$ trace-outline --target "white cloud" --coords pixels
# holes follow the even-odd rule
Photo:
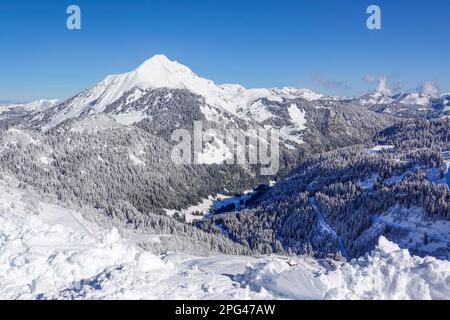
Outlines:
[[[377,88],[375,92],[380,93],[387,95],[391,95],[393,91],[389,88],[388,81],[388,77],[384,75],[376,76],[372,74],[367,74],[364,78],[365,81],[370,84],[376,81],[378,82]]]
[[[385,76],[383,75],[378,78],[378,85],[376,91],[376,92],[388,95],[392,94],[392,90],[389,88],[388,83],[388,78]]]
[[[420,89],[419,89],[422,94],[426,94],[431,96],[434,97],[438,97],[439,95],[439,87],[436,80],[432,80],[434,81],[427,81],[421,84]]]

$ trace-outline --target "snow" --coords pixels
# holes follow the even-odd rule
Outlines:
[[[263,299],[447,299],[450,295],[450,262],[429,258],[412,257],[407,250],[402,250],[395,244],[381,237],[376,250],[362,258],[348,262],[317,261],[309,257],[297,257],[267,256],[251,257],[218,255],[207,257],[198,257],[174,252],[160,256],[143,250],[133,242],[145,237],[157,241],[158,235],[135,235],[124,239],[116,229],[107,230],[85,220],[82,215],[72,210],[40,201],[33,192],[17,189],[18,182],[3,175],[0,179],[0,299],[244,299],[248,300]]]
[[[324,217],[321,211],[317,206],[315,197],[313,197],[309,199],[310,204],[312,205],[317,214],[318,225],[321,229],[323,233],[324,232],[331,234],[334,238],[338,240],[339,246],[339,250],[343,257],[347,258],[348,259],[349,257],[343,241],[341,237],[337,235],[336,231],[331,228],[326,222]]]
[[[369,191],[373,190],[374,187],[379,177],[379,175],[377,174],[373,174],[370,178],[361,182],[361,185],[364,190],[369,190]]]
[[[218,195],[215,200],[213,204],[213,209],[215,210],[219,210],[233,204],[235,209],[232,211],[239,211],[245,207],[243,203],[251,197],[255,192],[254,190],[246,190],[241,194],[233,196],[230,196]]]
[[[140,111],[129,111],[129,112],[113,115],[111,116],[119,123],[125,125],[130,125],[141,121],[147,118],[148,117],[144,112]]]
[[[440,168],[429,168],[425,171],[426,173],[427,179],[432,182],[438,184],[447,184],[450,188],[450,151],[443,151],[442,154],[442,158],[444,163],[442,167]],[[442,176],[442,171],[444,174],[443,178]]]
[[[374,147],[369,150],[374,153],[379,153],[381,152],[390,150],[395,149],[395,146],[391,145],[378,145]]]
[[[291,87],[277,88],[258,88],[246,89],[243,87],[238,85],[234,87],[230,85],[225,85],[225,87],[220,87],[225,89],[228,94],[228,98],[232,101],[239,107],[245,107],[260,99],[265,98],[270,101],[277,102],[282,102],[284,97],[286,99],[291,99],[302,98],[306,100],[311,101],[322,99],[323,95],[314,92],[308,89],[299,89]],[[229,89],[231,88],[238,88],[234,91]]]
[[[448,269],[449,262],[440,261],[433,258],[422,258],[411,256],[407,250],[402,250],[396,245],[381,237],[377,249],[370,255],[342,266],[335,271],[330,273],[323,282],[328,284],[328,289],[324,298],[341,299],[447,299],[450,287],[448,282],[450,274]]]
[[[42,164],[47,165],[51,164],[53,161],[53,160],[49,158],[45,155],[41,155],[39,158],[39,160]]]
[[[450,167],[450,151],[444,151],[443,153],[442,151],[442,156],[444,161],[446,165],[446,172],[448,172]]]
[[[210,195],[209,197],[204,199],[199,203],[182,210],[175,210],[165,209],[166,215],[173,216],[177,212],[186,218],[186,222],[190,222],[201,219],[205,216],[210,215],[214,210],[218,210],[231,204],[234,204],[236,210],[240,210],[244,207],[240,202],[247,200],[255,192],[252,190],[246,190],[242,195],[230,196],[219,194],[215,196]],[[194,213],[199,211],[200,215],[194,215]]]
[[[299,90],[299,97],[300,97],[306,100],[311,101],[319,100],[325,97],[321,94],[316,93],[308,89],[304,88],[303,88]],[[336,100],[336,97],[330,97],[331,100]]]
[[[145,166],[145,162],[140,159],[139,157],[132,153],[130,153],[129,156],[129,158],[134,165],[141,166]]]
[[[208,121],[217,122],[223,121],[223,116],[219,111],[218,109],[206,104],[200,106],[200,109],[202,113]]]
[[[297,133],[298,129],[296,126],[283,126],[280,130],[280,135],[283,139],[294,142],[298,144],[303,144],[305,143],[302,139]]]
[[[307,122],[305,118],[305,112],[300,110],[297,106],[296,104],[290,104],[292,105],[288,108],[288,112],[292,121],[297,129],[301,131],[306,129],[306,124]]]
[[[292,299],[412,299],[448,299],[450,273],[448,261],[442,261],[431,258],[422,258],[411,256],[407,250],[402,250],[395,244],[381,237],[378,246],[371,254],[349,263],[338,263],[335,270],[326,270],[305,259],[293,260],[298,264],[286,263],[279,259],[267,261],[248,267],[244,275],[244,283],[251,287],[256,291],[269,293],[281,298]]]
[[[441,169],[439,168],[430,168],[425,171],[427,179],[432,182],[438,184],[444,184],[446,183],[446,179],[442,178],[441,175]]]
[[[50,108],[58,104],[60,101],[56,99],[42,99],[34,101],[28,103],[12,104],[4,104],[0,105],[0,114],[4,112],[10,111],[16,109],[20,109],[27,112],[40,112],[45,111]]]
[[[408,170],[406,171],[400,175],[398,175],[392,176],[386,179],[385,179],[383,183],[386,185],[393,185],[397,183],[402,181],[402,180],[412,171]]]
[[[214,130],[211,132],[205,132],[204,134],[205,144],[201,153],[197,154],[199,164],[219,164],[224,163],[228,159],[232,159],[233,155],[232,150],[227,145],[224,137],[220,131],[215,132]]]
[[[442,155],[445,165],[446,182],[449,187],[450,187],[450,151],[444,151],[442,154]]]
[[[406,106],[421,106],[427,108],[421,108],[426,110],[430,105],[432,97],[430,95],[417,92],[413,92],[401,94],[394,96],[386,92],[376,92],[372,94],[367,95],[359,100],[362,105],[387,105],[396,102]],[[392,113],[392,109],[391,111],[388,107],[384,112]],[[395,112],[404,111],[408,109],[402,109]]]
[[[270,111],[266,109],[266,106],[259,100],[252,104],[251,104],[247,111],[247,115],[248,115],[254,120],[260,123],[265,121],[274,117],[274,116]]]
[[[361,99],[360,100],[361,105],[370,105],[385,104],[389,104],[393,102],[394,100],[391,96],[385,93],[381,92],[375,92],[375,93],[368,95]]]
[[[406,95],[400,102],[401,103],[407,105],[409,105],[428,106],[430,103],[431,96],[425,94],[415,93],[411,93]]]
[[[127,98],[126,100],[126,104],[129,104],[133,102],[138,100],[139,99],[147,93],[147,91],[141,88],[137,87]]]
[[[304,142],[301,137],[300,131],[304,131],[307,127],[306,128],[307,121],[305,117],[305,113],[302,109],[301,111],[296,104],[291,104],[288,108],[288,113],[290,117],[292,125],[280,127],[280,134],[283,139],[289,141],[294,142],[298,144],[303,144]],[[247,113],[240,115],[249,120],[254,120],[260,123],[275,117],[260,100],[259,100],[251,104],[247,109],[243,109]],[[281,90],[279,91],[286,95],[289,94],[294,95],[292,87],[291,89],[284,88],[285,91]],[[295,147],[289,144],[285,144],[286,148],[295,149]],[[272,129],[272,126],[266,124],[265,129]]]
[[[0,148],[0,152],[4,149],[8,148],[10,146],[15,146],[20,144],[23,145],[38,145],[39,143],[30,133],[19,129],[14,128],[10,128],[2,133],[2,140],[3,144]]]
[[[70,128],[70,132],[79,133],[83,133],[87,134],[90,133],[92,134],[107,130],[114,128],[118,128],[120,125],[110,117],[102,114],[103,115],[99,115],[83,118],[80,120],[76,120],[72,122]]]
[[[389,233],[389,237],[396,241],[401,247],[413,249],[422,254],[432,255],[439,258],[449,260],[450,258],[450,236],[447,234],[450,227],[450,221],[439,219],[426,218],[423,209],[414,207],[409,209],[396,206],[384,214],[373,218],[375,224],[375,228],[378,228],[377,224],[387,225],[393,230]],[[425,234],[428,240],[425,244]]]
[[[180,211],[178,210],[173,210],[165,209],[166,214],[170,216],[172,216],[177,212],[186,218],[186,222],[190,222],[204,218],[203,217],[203,215],[206,215],[212,207],[214,202],[216,199],[216,197],[210,196],[209,197],[205,199],[196,205],[192,206],[189,207]],[[196,215],[192,214],[195,212],[199,212],[202,214],[200,215]]]

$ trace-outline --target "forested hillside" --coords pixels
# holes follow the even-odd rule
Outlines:
[[[369,237],[366,231],[374,225],[374,221],[378,216],[382,216],[394,208],[422,208],[424,220],[450,220],[450,192],[444,176],[448,169],[448,164],[444,163],[443,152],[449,149],[450,123],[448,119],[435,121],[418,120],[401,123],[383,131],[374,137],[374,147],[362,146],[350,147],[311,157],[248,208],[239,212],[215,215],[211,220],[197,223],[202,228],[219,230],[225,233],[232,239],[262,252],[294,252],[298,254],[313,254],[320,257],[345,253],[352,257],[357,257],[373,247],[379,235],[393,233],[391,226],[387,225],[382,226]],[[438,246],[434,254],[438,255],[447,254]],[[410,250],[423,254],[419,246]]]

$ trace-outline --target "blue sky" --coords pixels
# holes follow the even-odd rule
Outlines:
[[[109,74],[130,71],[155,54],[161,53],[188,66],[199,75],[221,83],[239,83],[247,87],[264,87],[283,86],[306,87],[328,94],[360,95],[376,87],[376,82],[368,83],[364,80],[365,75],[388,76],[390,87],[402,87],[407,90],[417,88],[421,82],[435,80],[442,92],[450,91],[450,1],[446,0],[339,0],[279,0],[275,1],[253,0],[140,0],[129,1],[58,0],[0,0],[0,100],[26,101],[38,98],[67,98],[92,85]],[[69,31],[66,27],[66,7],[71,4],[80,5],[82,12],[82,31]],[[382,10],[382,30],[374,31],[366,29],[366,8],[371,4],[378,4]]]

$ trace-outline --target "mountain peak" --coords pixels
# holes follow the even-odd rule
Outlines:
[[[197,77],[189,68],[175,61],[172,61],[162,54],[158,54],[147,60],[138,67],[135,71],[135,73],[141,82],[151,87],[185,88],[187,83]]]
[[[166,56],[162,54],[157,54],[142,63],[138,68],[138,70],[147,68],[151,66],[162,66],[177,65],[178,63],[174,61],[172,61]]]
[[[153,61],[156,62],[172,62],[166,55],[162,54],[155,54],[154,56],[147,60],[147,62]]]

